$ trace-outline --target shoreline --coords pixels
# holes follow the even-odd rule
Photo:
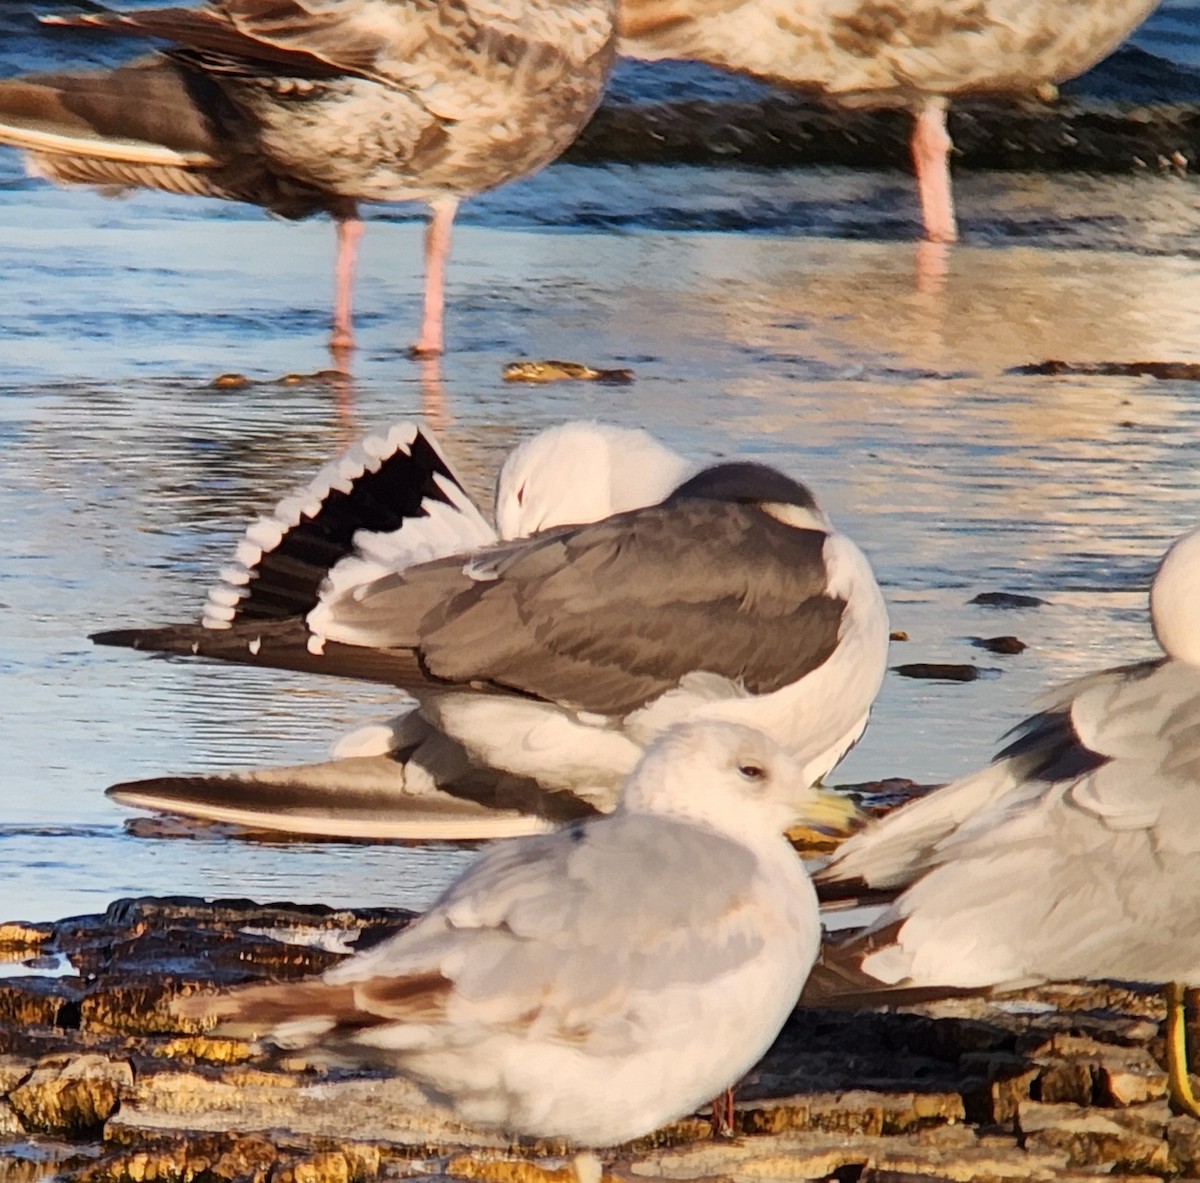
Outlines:
[[[153,1179],[269,1179],[278,1183],[332,1183],[414,1176],[533,1181],[555,1178],[565,1148],[474,1134],[429,1104],[403,1079],[326,1069],[293,1057],[270,1059],[241,1041],[212,1037],[166,1010],[174,996],[262,977],[295,978],[318,972],[340,958],[343,937],[363,931],[376,940],[412,919],[412,912],[175,898],[114,901],[106,913],[39,925],[0,924],[0,956],[33,963],[31,976],[0,978],[0,1176],[8,1183],[52,1177],[61,1183],[120,1183]],[[770,1052],[738,1088],[735,1137],[715,1138],[705,1117],[684,1118],[649,1138],[604,1155],[615,1176],[872,1180],[1157,1178],[1200,1171],[1200,1123],[1168,1113],[1162,1067],[1161,1004],[1154,990],[1098,983],[1029,990],[994,1000],[963,998],[892,1011],[797,1010]]]

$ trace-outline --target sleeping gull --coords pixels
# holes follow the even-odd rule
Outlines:
[[[949,170],[950,139],[946,129],[947,101],[952,98],[988,94],[1033,95],[1084,72],[1115,49],[1157,6],[1156,0],[920,0],[706,0],[620,0],[620,52],[645,60],[691,58],[812,93],[849,106],[881,106],[910,108],[915,117],[911,148],[926,237],[934,242],[952,242],[958,237]]]
[[[424,316],[414,352],[435,355],[443,350],[444,280],[454,214],[461,199],[535,171],[555,158],[572,142],[598,104],[614,54],[613,0],[214,0],[202,8],[101,12],[46,18],[49,23],[93,27],[169,42],[171,48],[111,71],[27,76],[0,82],[0,142],[25,150],[30,171],[57,182],[95,184],[106,191],[138,187],[248,201],[289,219],[327,211],[337,228],[333,347],[353,345],[351,298],[362,202],[424,201],[432,211],[425,244]]]
[[[1111,979],[1166,985],[1168,1065],[1172,1096],[1185,1111],[1200,1116],[1187,1076],[1183,1012],[1184,989],[1200,987],[1200,945],[1195,936],[1195,910],[1200,901],[1200,809],[1200,530],[1179,538],[1159,566],[1150,591],[1151,624],[1165,656],[1079,678],[1048,697],[1041,710],[1016,728],[1015,737],[989,767],[897,810],[847,842],[821,877],[829,882],[905,889],[864,937],[862,971],[888,986],[1016,987],[1036,982]]]
[[[222,1019],[222,1029],[290,1049],[314,1049],[344,1063],[387,1068],[408,1077],[470,1124],[597,1149],[629,1141],[692,1112],[749,1070],[765,1053],[786,1020],[818,950],[820,929],[813,886],[782,831],[796,819],[821,828],[844,827],[854,810],[844,799],[809,787],[802,769],[767,736],[737,723],[705,722],[672,726],[651,744],[626,782],[613,814],[552,833],[493,845],[414,923],[397,936],[309,981],[257,986],[176,1002],[176,1012]],[[575,1162],[580,1181],[599,1179],[600,1160],[583,1154]]]
[[[694,718],[726,718],[764,728],[801,760],[811,783],[823,778],[861,734],[883,677],[888,639],[886,609],[869,565],[857,547],[831,527],[805,486],[762,464],[726,463],[690,474],[694,467],[643,434],[573,424],[523,446],[505,465],[497,517],[511,529],[543,528],[535,536],[490,544],[490,531],[444,463],[432,479],[425,518],[412,509],[382,555],[375,524],[355,531],[356,488],[387,473],[388,442],[367,445],[377,472],[355,478],[353,466],[321,481],[252,529],[199,624],[98,634],[103,643],[384,681],[414,694],[418,706],[324,764],[208,777],[163,778],[115,786],[110,793],[127,804],[293,832],[380,837],[492,837],[540,831],[564,819],[611,809],[618,786],[650,739],[672,723]],[[333,498],[340,546],[324,548],[308,539]],[[622,478],[597,481],[595,497],[557,492],[590,468]],[[633,439],[636,464],[613,441]]]

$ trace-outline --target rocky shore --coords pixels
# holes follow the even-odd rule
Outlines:
[[[149,1180],[333,1183],[409,1177],[527,1181],[568,1178],[562,1146],[506,1143],[465,1129],[429,1105],[405,1082],[262,1055],[239,1041],[217,1038],[169,1014],[176,996],[262,977],[293,978],[318,971],[343,957],[348,941],[373,942],[409,921],[404,912],[172,898],[116,901],[105,913],[48,924],[0,924],[0,1042],[0,1181],[53,1179],[68,1183],[122,1183]],[[1108,984],[1028,991],[999,1000],[957,1000],[893,1011],[798,1010],[767,1057],[739,1087],[734,1136],[714,1136],[708,1118],[697,1116],[611,1154],[608,1168],[618,1177],[833,1180],[884,1183],[924,1180],[1089,1180],[1200,1175],[1200,1123],[1170,1113],[1165,1097],[1161,1002],[1152,990]]]
[[[734,164],[757,167],[831,166],[910,169],[911,114],[901,110],[838,107],[785,88],[773,88],[691,63],[621,63],[600,110],[564,158],[577,163]],[[1084,76],[1064,86],[1059,96],[961,99],[951,104],[947,123],[954,143],[953,168],[1114,173],[1147,170],[1182,173],[1194,166],[1200,154],[1200,74],[1127,45]]]
[[[609,103],[602,107],[563,159],[573,163],[707,164],[726,163],[769,168],[820,166],[909,168],[911,117],[906,111],[837,109],[787,92],[773,92],[753,101],[689,100],[660,105]],[[982,100],[964,101],[951,107],[948,124],[954,145],[953,168],[1114,173],[1149,170],[1185,174],[1200,157],[1200,112],[1193,103],[1122,104],[1085,98],[1061,98],[1057,102]]]

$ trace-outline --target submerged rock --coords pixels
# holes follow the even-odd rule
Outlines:
[[[1002,635],[994,637],[986,638],[974,637],[970,639],[973,646],[998,654],[1011,655],[1022,653],[1028,646],[1014,635]]]
[[[1044,362],[1027,364],[1013,367],[1007,372],[1022,375],[1053,376],[1067,375],[1152,377],[1164,381],[1200,381],[1200,363],[1183,361],[1089,362],[1075,362],[1053,359]]]
[[[892,667],[893,671],[904,677],[919,679],[965,682],[974,681],[988,674],[995,674],[1000,671],[984,670],[972,665],[960,663],[937,663],[922,662],[908,663]]]

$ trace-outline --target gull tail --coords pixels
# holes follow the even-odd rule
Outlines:
[[[221,195],[224,191],[211,175],[219,166],[220,152],[211,122],[204,112],[220,96],[206,93],[213,85],[162,57],[135,62],[112,71],[35,75],[0,81],[0,143],[25,150],[28,171],[56,182],[89,184],[116,189],[138,186],[189,195]]]
[[[900,922],[881,929],[870,928],[841,937],[825,935],[817,961],[805,983],[799,1001],[801,1007],[837,1009],[863,1009],[890,1006],[913,1005],[988,992],[949,986],[918,986],[902,982],[890,983],[873,976],[862,965],[872,953],[888,946],[895,938]]]
[[[389,650],[327,642],[314,638],[300,619],[271,622],[248,621],[232,628],[216,629],[189,623],[148,628],[108,630],[90,635],[95,644],[142,650],[167,655],[191,656],[265,668],[322,674],[383,683],[414,691],[429,687],[415,654],[407,649]]]

